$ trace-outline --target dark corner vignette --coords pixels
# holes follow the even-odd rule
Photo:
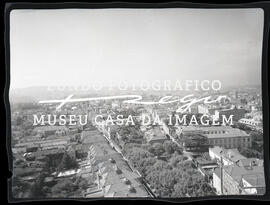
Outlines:
[[[16,187],[16,191],[20,192],[20,187],[24,186],[32,192],[39,191],[42,189],[37,184],[37,182],[41,184],[48,189],[54,189],[55,192],[59,191],[59,196],[57,197],[51,193],[50,197],[43,195],[38,198],[34,198],[26,193],[21,193],[24,197],[14,198],[12,195],[12,177],[8,181],[8,200],[12,203],[28,201],[74,200],[83,201],[87,201],[105,199],[132,199],[155,200],[179,202],[220,199],[236,199],[269,200],[269,181],[269,115],[268,72],[269,26],[270,18],[269,3],[267,2],[230,5],[198,4],[175,2],[171,3],[151,4],[150,3],[144,4],[115,2],[115,3],[94,4],[82,3],[35,4],[27,3],[7,3],[5,9],[5,64],[6,74],[4,96],[4,100],[6,112],[6,147],[8,155],[9,167],[10,171],[14,169],[14,157],[12,154],[12,148],[16,147],[16,153],[19,157],[16,161],[19,172],[24,172],[24,166],[29,167],[34,166],[35,168],[51,162],[50,175],[43,176],[37,175],[34,172],[25,176],[23,174],[15,180],[20,186]],[[78,92],[78,95],[70,96],[68,95],[75,93],[76,89],[71,91],[66,87],[57,91],[57,86],[49,88],[56,92],[57,98],[47,98],[42,96],[34,105],[34,109],[38,110],[46,108],[46,112],[51,113],[57,113],[55,121],[51,125],[45,124],[51,120],[51,115],[39,115],[31,114],[34,125],[38,127],[52,127],[47,129],[35,129],[35,135],[40,137],[39,141],[35,139],[38,145],[28,147],[28,141],[20,142],[21,144],[26,143],[25,147],[19,145],[15,146],[16,142],[12,142],[11,132],[12,128],[12,121],[16,120],[16,125],[22,125],[25,119],[20,116],[21,109],[31,113],[31,108],[27,107],[28,102],[22,105],[13,105],[16,112],[12,113],[10,98],[10,87],[11,83],[10,68],[10,15],[13,10],[34,9],[69,9],[71,8],[87,9],[116,8],[138,8],[142,9],[152,8],[154,9],[165,8],[260,8],[264,11],[263,34],[263,38],[261,68],[261,80],[263,123],[263,159],[252,161],[252,163],[263,163],[264,168],[265,186],[265,194],[261,195],[227,195],[223,194],[227,191],[223,186],[220,190],[219,195],[201,196],[193,196],[193,191],[182,190],[179,185],[174,188],[184,193],[185,197],[181,198],[176,198],[173,196],[169,198],[160,196],[159,189],[143,178],[145,177],[154,180],[155,178],[140,172],[135,160],[131,162],[132,157],[139,157],[134,153],[137,151],[144,154],[148,157],[145,163],[160,162],[159,166],[165,169],[165,162],[173,163],[171,157],[175,157],[175,163],[181,161],[177,156],[181,155],[186,160],[191,161],[196,168],[202,172],[204,166],[215,166],[212,164],[203,165],[203,162],[212,160],[211,156],[195,156],[182,153],[192,153],[190,147],[180,146],[180,144],[187,144],[171,136],[171,129],[179,125],[178,122],[186,122],[182,131],[184,136],[190,136],[190,132],[200,137],[207,136],[214,145],[211,147],[212,153],[218,152],[221,157],[216,169],[220,168],[220,172],[224,174],[224,166],[226,166],[226,156],[234,155],[240,158],[232,163],[249,163],[249,158],[241,154],[232,152],[237,147],[222,147],[226,140],[222,141],[223,145],[215,138],[209,136],[214,132],[225,132],[223,133],[216,133],[221,135],[231,131],[231,127],[226,130],[214,130],[205,128],[192,130],[189,126],[191,126],[192,116],[186,118],[174,112],[171,116],[166,113],[169,120],[163,120],[159,123],[156,116],[165,114],[158,110],[152,109],[150,115],[143,115],[142,119],[137,120],[137,115],[130,104],[135,106],[137,111],[141,109],[142,114],[150,112],[148,109],[136,107],[138,102],[148,104],[144,100],[145,87],[134,85],[132,89],[137,91],[131,95],[127,95],[122,88],[126,86],[122,84],[117,89],[122,91],[113,96],[125,95],[128,99],[118,98],[108,99],[103,96],[110,96],[114,91],[105,92],[101,95],[94,95],[94,99],[89,97],[89,105],[97,106],[98,114],[93,111],[94,119],[84,118],[84,115],[78,115],[75,121],[81,125],[77,127],[71,123],[75,118],[71,115],[60,117],[64,111],[74,113],[80,109],[85,111],[80,99],[87,98],[90,96],[85,95],[85,90]],[[113,185],[105,181],[112,172],[126,187],[123,192],[108,191],[108,198],[103,198],[107,189],[111,190]],[[64,188],[69,187],[76,189],[71,185],[76,183],[82,193],[81,197],[62,197],[64,196],[60,189],[72,193],[74,192]],[[56,147],[64,150],[60,157],[56,155],[59,159],[41,156]],[[242,124],[248,123],[244,117],[237,120],[237,126],[233,125],[232,134],[243,128]],[[94,182],[86,185],[82,177],[92,177],[98,173]],[[224,124],[230,120],[225,111],[221,111],[219,115],[223,112],[224,116],[223,120]],[[218,82],[212,82],[211,89],[218,92]],[[117,117],[112,114],[107,114],[110,109],[120,112]],[[137,138],[133,138],[127,134],[130,133],[140,136],[143,132],[143,139]],[[66,138],[68,136],[68,141],[55,140],[54,136]],[[163,80],[162,83],[152,86],[154,90],[163,86]],[[205,122],[198,120],[195,115],[194,119],[199,126]],[[243,134],[243,140],[250,143],[248,135]],[[136,148],[138,143],[145,144],[145,148]],[[73,105],[68,100],[73,99],[77,100],[77,104]],[[61,184],[61,179],[65,179],[68,178],[66,184]],[[125,148],[133,151],[131,152],[124,150],[125,143],[130,145]],[[91,172],[83,173],[82,169],[89,170],[91,166]],[[170,96],[163,101],[166,103],[170,102]],[[80,175],[80,179],[74,177],[69,178],[69,176],[77,176],[78,172]],[[182,102],[183,98],[179,99],[175,98],[172,100]],[[237,97],[242,95],[236,91],[234,95]],[[180,110],[177,106],[177,111],[186,113],[184,109]],[[93,163],[97,167],[98,171],[93,170]],[[56,99],[60,101],[56,103],[49,101]],[[172,84],[171,90],[179,85]],[[47,92],[41,88],[38,93]],[[102,138],[101,143],[94,145],[100,140],[99,136]],[[83,149],[87,147],[87,151],[75,150],[78,149]],[[223,184],[224,182],[224,177],[219,176]],[[91,93],[96,87],[91,85]],[[73,147],[67,145],[68,143],[75,144]],[[150,102],[154,104],[156,102],[150,98]],[[248,129],[248,132],[252,132],[253,127]],[[67,100],[65,103],[61,104],[63,99]],[[25,185],[23,180],[27,180],[27,185]],[[201,106],[202,111],[207,108]],[[121,196],[114,197],[121,192]],[[131,195],[129,198],[122,195]],[[128,107],[128,112],[123,109]],[[106,116],[101,113],[106,111]],[[99,99],[103,103],[97,103]],[[152,114],[155,116],[152,122]],[[40,157],[40,161],[34,161]],[[242,179],[243,183],[249,183]],[[167,83],[165,88],[170,87]],[[80,154],[79,160],[75,161]],[[96,59],[100,57],[95,54]],[[129,106],[122,108],[125,104]],[[130,129],[128,122],[132,125]],[[174,133],[180,130],[173,130]],[[205,189],[209,190],[206,184]],[[194,83],[194,87],[199,85]],[[100,156],[102,152],[105,156]],[[104,182],[104,186],[99,186]],[[183,85],[180,89],[184,90]],[[160,132],[164,134],[161,137]],[[203,173],[205,177],[208,174]],[[108,100],[111,104],[106,103]],[[244,128],[250,127],[245,125]],[[23,164],[27,161],[27,165]],[[19,116],[16,116],[17,111]],[[139,92],[143,90],[142,94]],[[122,137],[126,135],[129,137]]]

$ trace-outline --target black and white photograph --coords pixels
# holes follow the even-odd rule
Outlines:
[[[94,9],[74,7],[66,9],[12,9],[9,18],[9,35],[10,77],[8,98],[10,106],[12,165],[11,196],[16,199],[53,199],[142,198],[184,198],[232,196],[238,195],[263,196],[266,191],[266,185],[264,163],[264,144],[262,82],[262,64],[264,21],[264,10],[260,8],[103,8]]]

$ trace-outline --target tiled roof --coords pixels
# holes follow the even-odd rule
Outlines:
[[[251,163],[254,163],[260,166],[263,166],[263,160],[262,160],[255,158],[247,158],[243,159],[240,159],[238,163],[239,166],[250,166]]]
[[[241,180],[244,180],[248,182],[251,186],[256,187],[265,187],[265,182],[264,171],[262,166],[255,166],[251,168],[253,169],[247,169],[243,167],[233,166],[235,165],[231,165],[227,166],[224,166],[224,171],[232,177],[239,185],[241,184]],[[220,168],[216,168],[214,171],[214,174],[218,176],[219,179],[221,176],[221,170]]]
[[[203,126],[183,126],[182,129],[183,132],[190,132],[194,131],[195,132],[199,132],[203,134],[209,138],[221,138],[232,137],[236,137],[249,136],[247,133],[237,128],[233,128],[228,126],[213,126],[209,127]],[[217,132],[211,134],[206,132]]]
[[[221,156],[233,162],[238,162],[236,161],[247,159],[247,158],[240,154],[238,150],[236,149],[225,149],[221,147],[217,146],[216,146],[212,148],[209,148],[209,151],[211,151],[216,154],[216,155]]]
[[[264,175],[264,167],[262,166],[242,167],[231,165],[227,166],[224,166],[224,171],[230,175],[233,179],[239,183],[242,177],[244,178],[249,176],[250,175],[256,176],[258,177],[262,177],[260,176]]]
[[[264,174],[251,174],[249,175],[245,175],[244,174],[243,179],[246,181],[252,186],[258,187],[262,187],[265,186],[265,179]]]

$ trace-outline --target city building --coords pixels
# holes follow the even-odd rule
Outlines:
[[[225,149],[221,147],[216,146],[212,148],[209,148],[209,156],[210,156],[212,160],[218,160],[220,163],[222,159],[223,165],[236,165],[240,160],[247,159],[247,158],[240,154],[238,150],[236,149]]]
[[[222,158],[223,165],[234,165],[242,167],[255,166],[263,166],[263,160],[256,158],[247,158],[240,154],[238,150],[236,149],[225,149],[221,147],[216,146],[212,148],[209,148],[209,156],[210,156],[212,160],[217,160],[220,164]]]
[[[249,166],[241,167],[233,165],[228,165],[221,168],[216,168],[213,174],[213,186],[216,190],[216,194],[229,195],[250,195],[254,194],[258,195],[262,195],[265,193],[265,189],[264,166]]]
[[[226,116],[227,120],[232,114],[233,118],[233,121],[237,122],[239,120],[244,117],[247,112],[245,109],[239,108],[241,109],[234,108],[226,109],[218,110],[214,111],[216,112],[215,115],[222,116]]]
[[[253,119],[241,118],[238,122],[248,126],[252,128],[262,128],[262,122],[260,121],[256,121]]]
[[[145,136],[148,143],[150,144],[159,143],[163,143],[166,139],[167,141],[167,138],[165,134],[161,129],[159,126],[157,126],[145,132]]]
[[[68,132],[68,128],[64,126],[53,126],[47,125],[49,126],[39,126],[34,128],[33,131],[34,133],[38,133],[37,134],[42,136],[43,137],[47,137],[53,135],[63,136],[67,134]]]
[[[201,134],[205,135],[208,139],[210,147],[211,146],[219,146],[227,148],[249,147],[251,147],[252,139],[247,133],[237,128],[233,128],[228,126],[214,126],[210,127],[202,126],[188,126],[184,127],[183,125],[180,132],[180,136],[182,135],[195,133],[197,134]]]

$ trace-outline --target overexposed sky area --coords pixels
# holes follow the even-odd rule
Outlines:
[[[151,81],[158,80],[212,80],[217,79],[226,85],[260,84],[261,76],[261,63],[263,32],[263,10],[258,9],[175,9],[70,9],[48,10],[13,10],[10,16],[11,88],[20,88],[33,86],[86,85],[95,82],[117,82],[122,81],[135,82],[143,80]]]

